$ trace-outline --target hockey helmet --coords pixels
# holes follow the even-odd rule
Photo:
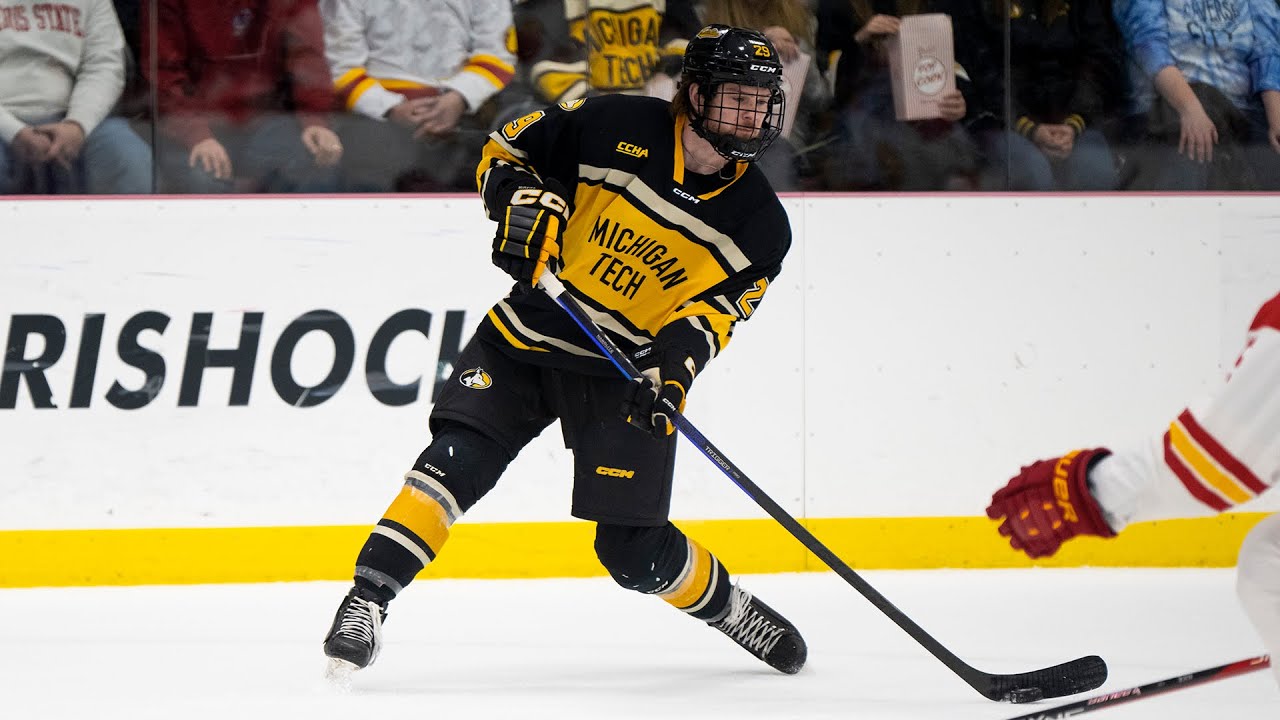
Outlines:
[[[713,23],[701,29],[688,44],[684,53],[681,89],[685,92],[691,83],[697,83],[700,102],[690,106],[690,123],[693,130],[712,145],[723,156],[732,160],[755,160],[781,133],[785,102],[782,87],[782,65],[776,49],[766,37],[757,31]],[[754,125],[748,126],[741,119],[743,115],[733,103],[726,105],[718,90],[726,83],[762,88],[769,104],[756,118]]]

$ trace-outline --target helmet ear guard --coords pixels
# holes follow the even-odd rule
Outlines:
[[[695,133],[707,141],[724,157],[731,160],[751,161],[759,157],[781,134],[785,103],[782,87],[782,66],[776,50],[763,34],[752,30],[714,24],[701,29],[685,48],[681,87],[697,84],[697,101],[690,103],[690,125]],[[740,123],[738,108],[722,105],[726,95],[720,91],[729,84],[765,89],[769,100],[759,122],[749,126]],[[737,99],[756,103],[762,94],[748,90]]]

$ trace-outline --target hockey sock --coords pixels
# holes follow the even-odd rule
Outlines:
[[[462,513],[450,492],[436,480],[415,470],[407,474],[402,489],[377,524],[360,552],[355,572],[356,587],[375,593],[384,603],[393,598],[436,557],[449,535],[449,528]]]
[[[394,598],[438,555],[449,536],[450,528],[475,502],[492,488],[510,460],[502,448],[482,434],[455,424],[442,428],[405,477],[404,485],[373,530],[358,556],[355,572],[356,587],[384,604]]]
[[[673,582],[670,588],[657,594],[665,601],[677,608],[699,619],[710,622],[723,617],[728,608],[731,586],[730,575],[716,557],[691,538],[686,538],[687,546],[685,567]]]
[[[669,522],[663,527],[634,527],[600,524],[597,529],[596,546],[597,554],[616,582],[625,588],[657,596],[683,612],[705,621],[713,621],[724,615],[728,608],[731,585],[729,573],[716,557]]]

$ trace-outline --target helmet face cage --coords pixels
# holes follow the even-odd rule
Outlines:
[[[690,109],[690,124],[695,133],[709,142],[719,154],[730,160],[755,160],[781,134],[785,105],[782,89],[781,64],[771,43],[759,32],[719,25],[710,25],[699,32],[686,48],[683,74],[686,82],[698,84],[697,100]],[[757,101],[767,98],[767,107],[758,110]],[[740,93],[726,84],[743,86]]]

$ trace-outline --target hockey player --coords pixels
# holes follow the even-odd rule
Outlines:
[[[491,135],[476,175],[489,217],[498,222],[491,260],[517,281],[509,294],[492,307],[465,348],[429,419],[433,439],[406,475],[404,485],[358,554],[354,586],[340,605],[323,646],[333,672],[366,667],[376,658],[388,603],[440,553],[453,523],[490,490],[520,449],[557,419],[574,460],[573,516],[596,522],[595,551],[612,578],[624,588],[656,596],[726,635],[783,674],[798,673],[806,659],[806,643],[791,623],[734,583],[719,559],[668,521],[677,438],[657,399],[665,398],[681,409],[694,379],[727,344],[737,323],[752,316],[791,246],[788,218],[754,161],[778,135],[783,115],[780,64],[773,46],[757,31],[708,25],[688,44],[676,101],[615,95],[563,103],[522,117]],[[645,373],[644,381],[625,381],[564,312],[536,284],[542,272],[552,272]]]
[[[1202,409],[1183,411],[1170,425],[1168,431],[1145,446],[1113,453],[1105,447],[1078,451],[1027,466],[993,497],[986,514],[993,519],[1003,519],[998,532],[1031,558],[1052,556],[1063,542],[1081,534],[1112,538],[1131,522],[1225,511],[1262,493],[1280,480],[1280,298],[1279,294],[1264,304],[1249,329],[1246,346],[1225,384]],[[1280,515],[1271,515],[1254,527],[1244,541],[1238,557],[1237,590],[1243,606],[1271,655],[1280,658]]]

